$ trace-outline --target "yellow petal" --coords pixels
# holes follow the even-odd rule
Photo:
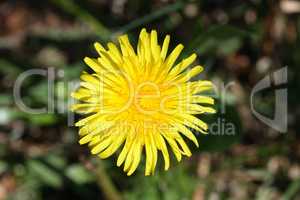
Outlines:
[[[152,162],[151,173],[154,174],[157,162],[157,148],[155,144],[153,133],[149,132],[150,139],[150,143],[152,151]]]
[[[184,152],[184,155],[188,156],[189,158],[192,154],[190,150],[181,136],[178,134],[177,138],[176,136],[175,139],[181,147],[183,152]]]
[[[117,162],[117,166],[121,166],[123,162],[124,162],[129,151],[132,145],[133,141],[132,137],[129,135],[132,134],[132,130],[129,130],[129,133],[127,135],[126,141],[124,146],[121,152],[118,157]]]
[[[160,49],[157,43],[157,33],[154,29],[153,31],[152,29],[150,38],[151,44],[151,49],[152,55],[154,59],[154,61],[157,61],[160,57]]]
[[[122,53],[122,55],[126,57],[129,56],[134,57],[135,55],[135,53],[133,47],[131,45],[127,35],[123,35],[119,37],[119,41]]]
[[[96,42],[95,41],[94,46],[99,55],[101,55],[101,52],[106,51],[104,47],[98,42]]]
[[[93,154],[97,154],[104,150],[106,148],[112,143],[113,137],[111,136],[102,141],[91,149],[91,153]]]
[[[88,134],[86,135],[79,140],[79,143],[82,144],[80,145],[85,144],[89,142],[93,139],[94,135],[90,134]]]
[[[182,44],[180,44],[175,47],[175,48],[168,57],[166,61],[167,72],[168,71],[169,71],[177,59],[184,47]]]
[[[151,143],[150,138],[150,137],[146,132],[145,137],[145,142],[146,158],[146,163],[145,172],[145,176],[147,176],[151,174],[151,171],[153,163],[153,152]]]
[[[97,63],[96,59],[92,59],[88,57],[85,57],[84,60],[84,62],[96,72],[101,72],[101,66]]]
[[[163,43],[162,50],[161,51],[161,55],[160,55],[162,60],[165,60],[167,54],[170,41],[170,37],[171,36],[167,35],[164,40]]]
[[[132,152],[133,160],[129,170],[127,173],[128,176],[132,175],[138,166],[138,163],[139,165],[141,159],[142,147],[140,143],[141,142],[137,142],[134,149],[132,149]]]
[[[195,54],[193,54],[187,58],[184,59],[172,69],[169,76],[172,77],[173,77],[179,74],[186,69],[189,65],[193,63],[197,57],[197,55]]]
[[[127,136],[123,133],[114,133],[116,138],[109,147],[99,154],[99,157],[103,159],[104,159],[110,156],[121,146],[124,141],[126,137]]]
[[[199,145],[197,140],[194,134],[187,128],[185,126],[178,123],[176,123],[175,122],[174,127],[175,125],[178,130],[179,131],[189,139],[194,142],[194,144],[198,147]]]
[[[122,56],[119,50],[116,46],[116,45],[112,43],[108,43],[109,54],[110,54],[114,61],[115,62],[119,64],[123,63],[122,62]]]
[[[181,155],[182,153],[177,144],[175,140],[169,136],[164,134],[165,135],[163,135],[165,139],[166,139],[168,143],[171,147],[172,150],[175,155],[176,158],[178,162],[181,161],[182,155]]]
[[[170,164],[170,160],[168,150],[165,142],[163,137],[159,134],[157,134],[156,140],[158,141],[160,148],[160,149],[162,152],[165,164],[165,165],[164,169],[167,170],[169,169]]]
[[[176,82],[181,83],[181,82],[185,82],[189,80],[203,71],[203,67],[199,65],[197,66],[196,66],[190,70],[186,73],[185,74],[181,74],[178,76],[177,77]]]

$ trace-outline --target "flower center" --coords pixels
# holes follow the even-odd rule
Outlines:
[[[135,89],[133,106],[138,113],[148,115],[154,114],[160,110],[161,94],[160,86],[155,83],[151,82],[144,82],[140,84],[135,88]]]

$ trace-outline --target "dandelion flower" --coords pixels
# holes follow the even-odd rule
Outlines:
[[[79,127],[80,144],[88,144],[92,154],[95,154],[104,159],[118,152],[117,166],[124,165],[124,171],[129,175],[133,174],[145,154],[145,175],[150,175],[154,173],[158,159],[158,155],[162,154],[164,161],[164,169],[168,170],[170,163],[170,154],[171,150],[179,162],[183,155],[190,157],[191,152],[184,139],[189,139],[198,147],[198,141],[191,129],[198,132],[206,133],[208,129],[207,124],[194,115],[216,112],[211,106],[215,103],[213,98],[203,95],[203,92],[212,89],[211,81],[195,80],[196,76],[204,69],[200,66],[189,67],[196,60],[196,53],[178,62],[177,60],[183,48],[182,44],[177,45],[168,55],[168,50],[170,39],[168,34],[164,39],[161,47],[158,43],[157,33],[154,29],[149,33],[143,28],[140,33],[136,51],[130,43],[127,35],[123,35],[118,38],[119,47],[112,43],[108,43],[106,49],[99,43],[93,44],[100,57],[94,58],[85,57],[84,62],[94,71],[90,74],[82,72],[80,86],[71,96],[79,101],[71,107],[73,111],[87,116],[74,124]]]

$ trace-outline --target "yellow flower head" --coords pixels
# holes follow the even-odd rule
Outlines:
[[[145,165],[145,175],[153,174],[155,170],[159,151],[164,158],[165,170],[169,169],[170,161],[168,147],[172,150],[177,160],[181,161],[182,155],[191,156],[191,152],[183,139],[182,135],[194,142],[198,146],[197,140],[190,128],[205,134],[208,128],[206,123],[194,116],[195,114],[214,113],[214,109],[209,106],[214,104],[214,100],[210,97],[199,95],[204,91],[212,89],[212,83],[208,81],[189,81],[204,69],[199,65],[189,68],[196,58],[195,53],[175,64],[177,59],[183,48],[181,43],[168,55],[168,50],[170,39],[169,34],[165,38],[161,47],[158,43],[157,32],[153,30],[149,34],[145,29],[141,30],[136,51],[131,45],[126,34],[118,37],[120,48],[109,42],[106,50],[100,43],[95,43],[95,48],[99,54],[99,58],[84,58],[85,63],[95,71],[91,74],[82,72],[80,86],[71,96],[81,102],[72,106],[72,110],[89,116],[78,121],[75,125],[79,127],[80,144],[88,144],[92,154],[96,154],[103,159],[113,155],[120,147],[120,151],[117,161],[117,166],[124,164],[124,170],[129,176],[133,173],[139,164],[144,151],[146,156]]]

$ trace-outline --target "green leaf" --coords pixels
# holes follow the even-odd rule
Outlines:
[[[35,177],[45,184],[52,187],[58,188],[62,186],[63,182],[62,176],[53,168],[52,169],[51,165],[47,165],[47,163],[43,162],[40,160],[35,159],[33,160],[29,160],[27,163],[28,168],[33,175],[35,175]]]
[[[94,179],[94,178],[90,172],[85,168],[81,165],[77,164],[73,164],[75,165],[72,165],[67,168],[65,173],[68,178],[69,178],[77,184],[79,185],[88,183],[93,181]]]
[[[227,55],[231,54],[235,52],[241,47],[242,43],[240,39],[238,38],[230,38],[221,42],[218,48],[219,53],[221,53],[223,55]]]
[[[37,102],[43,103],[47,104],[48,100],[48,85],[47,81],[44,81],[40,83],[33,86],[28,90],[30,90],[29,92],[31,99],[33,99]]]
[[[0,105],[8,105],[12,103],[13,101],[13,99],[11,95],[5,94],[1,94],[0,97]]]
[[[15,77],[21,72],[20,68],[16,65],[12,63],[9,61],[2,59],[0,59],[0,73],[2,73],[9,76],[14,77]]]
[[[58,119],[57,118],[55,114],[45,113],[47,114],[27,114],[26,117],[30,122],[32,124],[38,126],[48,126],[56,123]]]
[[[131,30],[151,22],[168,14],[179,10],[183,8],[185,4],[181,1],[177,1],[176,3],[168,5],[160,9],[158,9],[154,11],[149,14],[142,17],[136,19],[131,22],[120,28],[118,32],[125,33]]]
[[[8,168],[8,164],[6,162],[2,161],[0,161],[0,174],[4,173]]]
[[[64,155],[59,155],[55,154],[51,153],[53,154],[49,154],[45,159],[46,162],[50,164],[56,168],[61,170],[65,168],[67,164],[65,159]]]
[[[65,67],[64,70],[64,78],[68,79],[66,80],[74,79],[78,79],[78,78],[80,74],[83,69],[87,69],[86,68],[82,61],[81,62],[75,63],[72,64]]]
[[[195,51],[201,54],[209,53],[213,53],[214,54],[217,52],[227,55],[236,51],[240,48],[242,44],[241,39],[248,37],[251,37],[251,32],[246,31],[236,27],[228,25],[216,25],[211,27],[206,31],[204,31],[195,37],[194,41],[192,41],[190,46],[188,46],[187,51],[192,52],[190,51]]]
[[[291,185],[288,186],[288,188],[284,194],[282,198],[282,200],[288,200],[293,199],[293,197],[297,194],[299,194],[300,188],[300,179],[296,180],[295,180],[289,184]]]
[[[75,2],[72,0],[52,0],[53,3],[60,7],[65,11],[75,16],[79,19],[88,24],[92,28],[93,28],[95,32],[99,38],[105,41],[112,37],[111,36],[111,31],[97,19],[86,10],[80,6]]]
[[[132,188],[127,190],[125,194],[126,199],[135,200],[144,199],[149,200],[158,199],[171,200],[192,199],[192,195],[196,185],[196,179],[193,175],[189,173],[191,171],[188,167],[183,164],[185,163],[181,163],[177,165],[173,164],[169,172],[160,171],[158,170],[154,176],[150,176],[145,179],[143,172],[139,173],[134,177],[130,177],[127,182],[133,181]]]

